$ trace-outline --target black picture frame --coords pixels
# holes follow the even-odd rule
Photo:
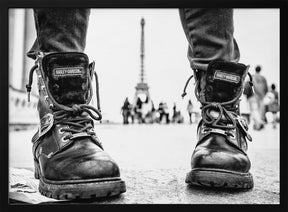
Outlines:
[[[97,211],[110,210],[124,211],[151,210],[159,211],[163,210],[208,211],[253,211],[258,210],[262,212],[267,211],[288,211],[287,180],[287,154],[288,151],[285,130],[287,130],[287,121],[288,119],[286,109],[287,90],[286,83],[288,67],[287,40],[288,0],[233,0],[235,1],[219,0],[215,1],[211,0],[139,0],[98,0],[94,1],[84,0],[79,1],[73,0],[44,0],[40,1],[34,0],[6,0],[1,2],[0,16],[0,27],[1,31],[0,36],[0,61],[1,67],[0,88],[1,92],[0,101],[1,124],[0,126],[1,132],[0,151],[1,177],[0,194],[1,204],[0,211],[20,211],[25,210],[30,211],[49,210],[73,210],[77,211],[82,210],[93,210]],[[87,204],[81,205],[74,204],[70,205],[38,205],[11,205],[8,201],[8,194],[9,152],[9,136],[8,113],[9,109],[8,100],[8,39],[8,8],[15,8],[52,7],[68,7],[74,7],[113,8],[168,8],[191,7],[221,7],[244,8],[280,8],[280,76],[281,104],[280,147],[280,204],[278,205],[189,205],[91,205]]]

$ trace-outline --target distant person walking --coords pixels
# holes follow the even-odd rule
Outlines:
[[[122,110],[123,122],[124,126],[125,124],[129,124],[129,120],[128,120],[131,115],[132,106],[129,101],[127,96],[126,98],[123,105],[121,109]]]
[[[189,123],[192,124],[193,123],[192,119],[193,109],[193,105],[191,100],[188,101],[187,109],[189,117]]]
[[[276,92],[276,88],[275,84],[273,84],[271,85],[271,89],[266,95],[269,100],[268,105],[268,112],[270,112],[273,114],[272,125],[273,123],[273,128],[276,128],[277,118],[277,113],[279,110],[279,95],[277,90]]]
[[[253,90],[250,84],[249,86],[250,81],[245,81],[244,85],[243,98],[241,98],[240,105],[240,112],[242,117],[246,119],[247,123],[250,124],[251,118],[251,111],[249,103],[249,97],[250,99],[253,95]]]
[[[184,117],[182,115],[180,109],[178,112],[177,110],[176,103],[174,103],[173,108],[172,123],[183,123],[184,121]]]
[[[177,114],[176,103],[174,103],[173,108],[172,121],[172,123],[175,123],[176,118]]]
[[[139,124],[145,123],[145,120],[143,116],[143,110],[142,105],[143,107],[143,103],[140,98],[141,97],[138,97],[136,103],[135,107],[134,108],[134,113],[135,117],[138,121]]]
[[[170,122],[168,108],[168,106],[166,102],[160,102],[158,107],[158,111],[160,116],[159,117],[159,123],[162,123],[163,117],[165,117],[166,124],[169,124]]]
[[[267,82],[264,76],[260,74],[261,70],[261,66],[258,65],[255,69],[255,74],[251,77],[253,77],[254,93],[249,99],[249,103],[251,112],[251,117],[254,123],[253,128],[256,130],[260,130],[265,127],[264,126],[266,118],[265,117],[265,108],[264,101],[263,101],[265,96],[268,91],[268,87]]]

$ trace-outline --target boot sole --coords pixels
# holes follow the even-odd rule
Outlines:
[[[126,188],[125,181],[121,180],[120,177],[110,178],[89,179],[85,180],[74,180],[58,181],[54,181],[46,179],[40,174],[39,170],[35,164],[35,178],[39,180],[39,192],[43,195],[47,197],[56,199],[61,200],[88,199],[95,199],[99,198],[116,196],[122,193],[126,192]]]
[[[224,170],[220,169],[214,169],[196,168],[198,169],[193,169],[188,173],[187,174],[185,182],[192,185],[205,187],[209,187],[235,189],[249,189],[253,188],[254,185],[253,180],[253,176],[248,172],[249,173],[244,173]]]

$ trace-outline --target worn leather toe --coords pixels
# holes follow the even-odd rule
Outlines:
[[[50,158],[45,155],[40,156],[42,173],[46,179],[59,181],[68,180],[94,179],[99,178],[104,178],[119,177],[120,173],[119,168],[115,161],[104,151],[99,147],[87,139],[83,141],[75,141],[73,145],[59,153]]]
[[[192,169],[197,168],[203,168],[220,169],[230,171],[242,172],[245,173],[249,171],[250,167],[250,161],[248,157],[245,153],[240,151],[228,143],[224,136],[218,135],[211,135],[197,146],[194,151],[192,155],[191,164]]]

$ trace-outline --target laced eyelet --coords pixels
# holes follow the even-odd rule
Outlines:
[[[209,128],[202,128],[202,133],[206,133],[212,130]]]
[[[61,141],[64,143],[68,142],[70,140],[66,137],[68,136],[65,136],[61,138]]]
[[[65,132],[64,133],[63,128],[59,128],[58,132],[60,133],[58,134],[64,134]]]
[[[235,133],[228,131],[226,131],[225,134],[233,139],[237,138],[236,137]]]

